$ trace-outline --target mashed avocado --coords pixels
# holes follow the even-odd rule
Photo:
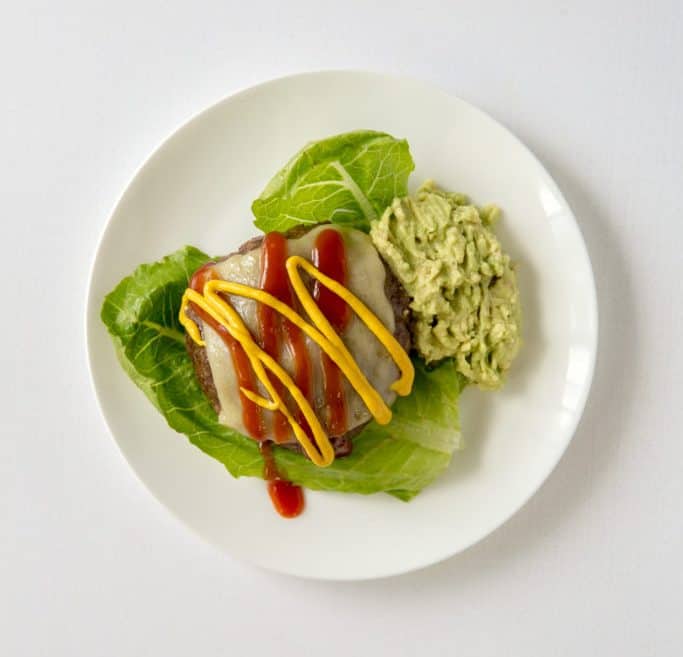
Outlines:
[[[474,207],[464,195],[441,191],[427,180],[414,197],[396,198],[378,221],[373,222],[370,234],[377,249],[412,298],[414,344],[422,357],[429,363],[453,356],[460,372],[472,382],[485,389],[498,389],[520,346],[520,309],[516,275],[508,255],[504,253],[491,227],[501,213],[496,206]]]

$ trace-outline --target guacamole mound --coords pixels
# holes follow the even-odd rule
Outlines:
[[[520,347],[520,306],[516,275],[509,257],[502,249],[491,228],[501,211],[493,205],[480,208],[470,204],[466,196],[439,190],[432,181],[426,181],[414,197],[396,198],[379,219],[372,224],[370,234],[377,249],[411,297],[413,341],[419,354],[429,363],[452,357],[459,371],[470,381],[485,389],[497,389],[503,384],[505,375]]]

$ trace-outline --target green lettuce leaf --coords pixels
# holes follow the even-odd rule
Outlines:
[[[377,219],[396,196],[404,196],[407,192],[407,179],[414,166],[407,142],[380,132],[361,130],[335,136],[309,144],[300,151],[279,171],[252,205],[256,226],[265,232],[286,230],[298,224],[312,224],[329,221],[348,225],[367,231],[371,221]]]
[[[122,280],[104,300],[101,316],[111,336],[123,368],[163,415],[172,428],[185,435],[195,445],[222,463],[235,476],[262,476],[262,459],[255,441],[220,424],[216,414],[200,388],[184,344],[185,336],[177,317],[183,292],[192,273],[210,258],[194,247],[186,247],[155,263],[141,266],[130,276]],[[282,448],[273,450],[280,470],[293,481],[309,488],[361,493],[388,492],[407,501],[436,478],[448,465],[453,450],[460,446],[460,436],[457,399],[465,382],[450,361],[429,372],[421,362],[417,362],[415,386],[411,395],[395,402],[393,420],[384,427],[371,422],[354,441],[354,452],[348,457],[337,459],[329,468],[319,468],[301,455]]]

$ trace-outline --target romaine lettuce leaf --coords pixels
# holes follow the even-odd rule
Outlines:
[[[329,221],[348,225],[367,231],[372,220],[377,219],[396,196],[404,196],[407,192],[407,179],[414,166],[407,142],[380,132],[361,130],[338,135],[309,144],[300,151],[279,171],[252,205],[256,226],[265,232],[274,231],[285,231],[298,224],[312,224]]]
[[[192,443],[222,463],[235,476],[262,476],[263,463],[255,441],[220,424],[216,414],[200,388],[184,344],[184,334],[177,317],[183,292],[192,273],[210,258],[194,247],[186,247],[155,263],[141,266],[130,276],[122,280],[104,300],[101,316],[114,342],[119,359],[127,374],[138,385],[176,431],[185,434]],[[355,440],[353,455],[336,460],[329,468],[319,468],[303,456],[281,448],[274,449],[276,462],[283,473],[293,481],[309,488],[361,493],[388,492],[404,500],[409,499],[430,483],[447,467],[453,450],[459,446],[460,438],[457,399],[465,382],[449,361],[430,372],[418,361],[414,389],[411,395],[396,402],[392,422],[384,427],[372,422]]]

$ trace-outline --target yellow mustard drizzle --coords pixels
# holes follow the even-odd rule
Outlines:
[[[400,371],[400,376],[390,388],[403,397],[411,392],[414,378],[414,368],[408,355],[393,335],[367,306],[344,286],[321,272],[310,262],[299,256],[290,256],[286,262],[286,269],[294,291],[313,324],[308,322],[289,306],[265,291],[235,282],[214,279],[206,282],[202,294],[188,288],[182,298],[179,320],[195,343],[204,346],[199,327],[186,313],[187,303],[194,303],[224,327],[243,348],[257,377],[268,393],[270,400],[240,386],[241,392],[254,403],[268,410],[283,412],[295,436],[310,459],[318,466],[325,467],[334,461],[334,450],[322,425],[305,396],[285,370],[255,342],[250,332],[239,315],[221,295],[225,293],[252,299],[271,307],[299,328],[319,346],[341,370],[379,424],[388,424],[393,414],[376,389],[372,386],[343,342],[312,298],[299,273],[299,267],[345,301],[390,354]],[[287,407],[266,373],[266,369],[273,373],[289,391],[310,426],[316,445],[312,443],[309,437]]]

